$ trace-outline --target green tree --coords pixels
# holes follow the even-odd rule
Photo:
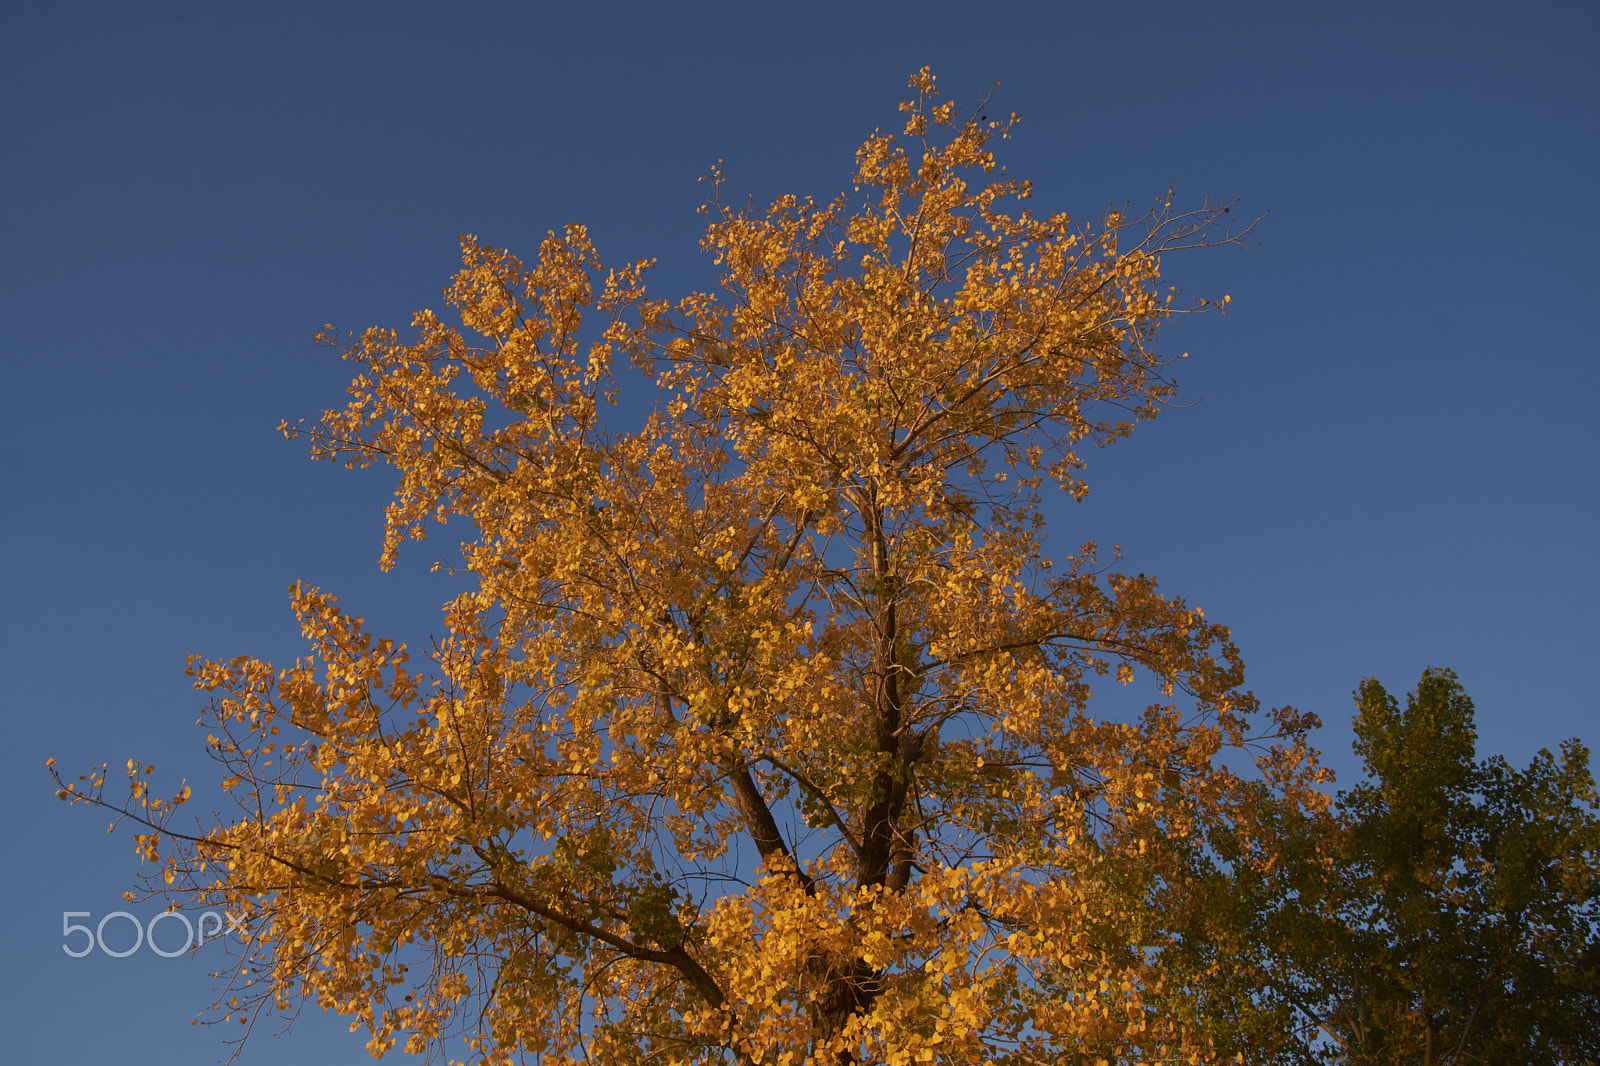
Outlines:
[[[1167,963],[1177,975],[1171,993],[1178,1011],[1250,1062],[1366,1064],[1593,1063],[1600,1054],[1600,825],[1586,747],[1572,739],[1555,755],[1543,750],[1524,771],[1497,757],[1476,761],[1473,705],[1452,671],[1429,669],[1402,709],[1377,680],[1368,678],[1357,691],[1356,746],[1369,776],[1324,814],[1294,807],[1259,789],[1251,818],[1216,834],[1214,852],[1192,854],[1189,875],[1159,887],[1176,925]]]

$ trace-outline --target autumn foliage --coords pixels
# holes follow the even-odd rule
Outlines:
[[[1171,842],[1207,832],[1253,796],[1220,755],[1299,802],[1316,774],[1295,712],[1258,713],[1226,627],[1085,546],[1046,553],[1045,493],[1085,494],[1085,456],[1159,413],[1175,394],[1156,333],[1171,315],[1211,310],[1160,285],[1165,253],[1233,240],[1223,206],[1080,223],[1027,210],[1028,184],[1005,177],[991,151],[1015,124],[962,118],[920,72],[899,133],[876,133],[859,148],[850,192],[828,202],[784,196],[763,210],[724,205],[715,174],[703,244],[720,269],[720,288],[669,302],[646,295],[647,261],[607,270],[580,225],[548,236],[532,263],[465,237],[446,315],[418,312],[409,337],[377,327],[336,344],[355,369],[348,405],[300,428],[318,458],[397,472],[382,561],[441,521],[467,537],[451,567],[463,584],[426,656],[372,634],[325,591],[296,585],[291,596],[311,654],[281,668],[247,657],[192,665],[236,810],[189,832],[133,769],[142,848],[170,901],[219,903],[249,916],[252,936],[227,1016],[306,1003],[350,1016],[374,1051],[469,1048],[471,1062],[1014,1063],[1202,1061],[1205,1039],[1144,1004],[1165,979],[1137,899],[1179,856]],[[1095,715],[1097,689],[1148,685],[1143,714]],[[650,413],[627,424],[618,397],[654,387]]]

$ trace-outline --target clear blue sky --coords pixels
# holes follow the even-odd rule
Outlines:
[[[1318,711],[1329,761],[1350,781],[1349,693],[1366,674],[1403,693],[1427,665],[1454,666],[1479,705],[1480,748],[1519,762],[1573,734],[1596,741],[1597,513],[1600,107],[1600,4],[754,3],[699,4],[10,4],[0,26],[0,354],[0,467],[5,499],[0,657],[7,751],[0,1057],[24,1062],[209,1064],[222,1056],[221,1033],[186,1024],[206,1002],[205,960],[62,955],[61,911],[113,912],[138,867],[127,836],[106,837],[102,817],[55,803],[42,763],[155,762],[164,781],[209,779],[185,655],[289,657],[302,651],[282,590],[295,579],[324,585],[381,631],[418,641],[447,593],[417,549],[392,576],[375,569],[387,479],[314,466],[273,428],[339,402],[344,374],[309,343],[318,325],[404,324],[414,309],[438,305],[463,232],[528,252],[547,228],[583,221],[610,261],[659,256],[654,288],[667,296],[707,282],[711,265],[697,252],[699,177],[723,157],[734,195],[832,194],[846,182],[854,146],[894,115],[906,78],[927,63],[958,101],[1002,83],[993,107],[1025,116],[1005,161],[1036,184],[1036,205],[1086,216],[1175,187],[1181,204],[1222,196],[1269,215],[1255,245],[1173,260],[1166,274],[1193,294],[1233,297],[1232,311],[1174,328],[1169,345],[1193,353],[1179,378],[1195,407],[1169,413],[1090,465],[1091,499],[1054,512],[1060,536],[1121,544],[1128,563],[1233,627],[1261,699]],[[348,1062],[365,1054],[341,1024],[307,1015],[286,1039],[258,1030],[243,1062]]]

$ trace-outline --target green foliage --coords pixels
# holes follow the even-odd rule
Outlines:
[[[1167,1008],[1250,1064],[1343,1064],[1594,1063],[1600,1055],[1600,825],[1588,750],[1574,739],[1519,771],[1498,757],[1476,761],[1473,705],[1452,671],[1429,669],[1402,708],[1374,678],[1357,689],[1356,747],[1369,779],[1341,796],[1329,812],[1306,811],[1259,788],[1249,819],[1215,836],[1210,852],[1191,851],[1185,875],[1167,880],[1157,892],[1172,918],[1174,938],[1163,958],[1173,973]]]

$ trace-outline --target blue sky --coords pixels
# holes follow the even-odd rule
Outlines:
[[[302,651],[283,589],[297,579],[325,586],[384,633],[423,638],[448,591],[418,549],[390,576],[375,567],[388,478],[317,467],[273,428],[339,402],[345,374],[309,341],[321,323],[403,325],[418,307],[439,307],[462,232],[529,253],[547,228],[582,221],[609,262],[656,255],[655,292],[674,296],[712,277],[697,247],[699,177],[724,158],[732,195],[831,194],[846,184],[854,146],[894,116],[907,77],[926,63],[958,102],[1001,84],[992,107],[1024,116],[1003,161],[1036,184],[1035,206],[1086,217],[1175,188],[1181,205],[1221,196],[1267,216],[1252,245],[1174,258],[1166,276],[1195,295],[1232,295],[1231,312],[1175,325],[1167,346],[1193,353],[1178,377],[1194,407],[1173,411],[1090,463],[1090,500],[1052,512],[1059,537],[1121,545],[1128,564],[1232,626],[1262,701],[1318,711],[1327,759],[1351,782],[1350,691],[1368,674],[1403,693],[1428,664],[1455,667],[1478,704],[1480,749],[1518,762],[1570,735],[1596,740],[1597,541],[1596,178],[1600,170],[1600,4],[1338,4],[208,4],[11,5],[0,26],[0,302],[3,306],[0,469],[4,492],[0,675],[12,770],[0,785],[9,810],[0,1001],[9,1056],[19,1061],[213,1063],[223,1034],[187,1023],[206,1002],[205,960],[63,955],[61,912],[114,912],[138,868],[127,835],[105,836],[101,817],[55,804],[42,763],[155,762],[164,781],[207,779],[198,701],[182,674],[186,654],[291,658]],[[306,1015],[287,1038],[258,1030],[242,1061],[344,1061],[363,1052],[341,1023]]]

